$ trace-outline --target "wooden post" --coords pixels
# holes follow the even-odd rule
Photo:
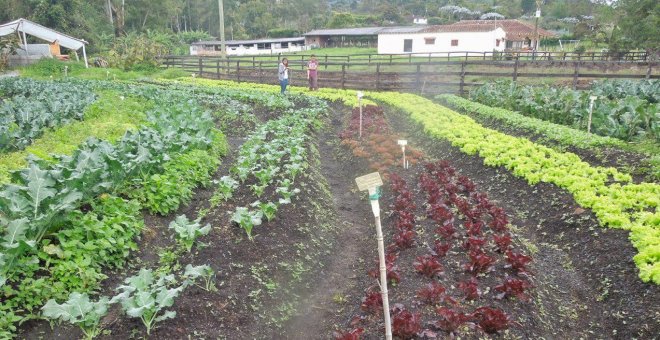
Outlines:
[[[346,74],[345,70],[346,66],[345,64],[342,64],[342,69],[341,84],[341,88],[344,89],[345,89],[345,78]]]
[[[412,56],[412,52],[410,55],[409,53],[409,63],[411,63],[412,59],[411,61]]]
[[[198,60],[198,75],[201,77],[203,73],[203,64],[202,57],[199,57]]]
[[[577,88],[578,81],[579,75],[579,66],[580,62],[578,61],[579,62],[575,62],[574,72],[573,79],[573,90],[576,90]]]
[[[216,60],[216,73],[217,79],[221,79],[220,76],[220,60]]]
[[[415,82],[417,84],[415,85],[417,89],[420,89],[420,94],[421,92],[421,65],[419,64],[417,64],[416,71],[416,78]]]
[[[648,68],[646,74],[645,79],[650,79],[652,71],[652,65],[649,61],[648,66]]]
[[[376,66],[376,90],[378,91],[382,90],[380,88],[380,63],[377,63]]]
[[[326,53],[325,58],[324,66],[327,71],[328,63],[328,56]]]
[[[516,57],[514,64],[513,80],[514,82],[517,81],[518,73],[518,71],[519,59]]]
[[[431,61],[432,53],[429,53],[428,60],[429,64]]]
[[[368,62],[370,65],[371,61],[371,54],[369,54],[368,57]]]
[[[465,62],[464,62],[462,63],[461,64],[461,69],[460,82],[460,86],[459,93],[462,97],[464,95],[464,91],[465,75]]]
[[[261,83],[265,82],[263,80],[263,78],[262,61],[259,61],[259,82]]]
[[[240,60],[237,60],[236,63],[236,78],[239,83],[240,81]]]
[[[389,57],[389,63],[392,64],[392,54],[390,54]]]
[[[255,66],[255,56],[252,56],[252,67],[254,70]]]

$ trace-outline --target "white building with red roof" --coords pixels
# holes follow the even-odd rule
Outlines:
[[[505,47],[505,32],[502,28],[495,25],[464,25],[460,26],[446,25],[431,26],[412,32],[407,31],[385,30],[378,33],[378,54],[424,53],[473,52],[479,53],[497,51],[503,51]]]
[[[501,52],[506,49],[517,50],[530,49],[538,33],[539,39],[556,36],[555,34],[541,28],[535,33],[534,25],[515,20],[464,20],[453,24],[422,27],[390,28],[384,28],[378,31],[378,54],[426,53],[480,53],[497,51]]]

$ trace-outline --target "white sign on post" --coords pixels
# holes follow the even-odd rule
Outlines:
[[[368,190],[370,202],[375,219],[378,245],[379,257],[380,281],[381,291],[386,332],[386,339],[391,340],[392,336],[389,309],[386,266],[385,258],[383,237],[380,216],[380,211],[378,198],[380,193],[379,189],[383,184],[382,180],[378,172],[375,172],[356,178],[356,183],[360,191]]]
[[[405,148],[407,144],[407,140],[399,140],[398,139],[397,144],[401,146],[403,155],[403,165],[404,169],[407,169],[407,164],[405,154]]]
[[[597,96],[591,96],[589,97],[590,101],[589,109],[588,126],[588,133],[590,133],[591,127],[592,118],[594,103],[597,98]]]
[[[359,120],[359,139],[361,139],[362,135],[362,110],[361,99],[363,96],[363,92],[359,91],[357,91],[358,104],[359,108],[359,115],[360,113]]]

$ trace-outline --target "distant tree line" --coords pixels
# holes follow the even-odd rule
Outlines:
[[[562,31],[572,37],[592,40],[609,45],[614,50],[644,49],[659,51],[660,2],[655,0],[359,0],[224,0],[226,39],[249,39],[298,35],[317,28],[357,27],[387,25],[411,25],[413,16],[423,16],[432,24],[445,24],[464,19],[479,19],[526,18],[532,20],[539,2],[542,10],[541,27]],[[143,36],[174,52],[185,53],[185,45],[200,39],[208,39],[219,36],[218,0],[0,0],[0,23],[24,17],[89,41],[91,52],[100,52],[112,49],[116,39],[133,35]]]

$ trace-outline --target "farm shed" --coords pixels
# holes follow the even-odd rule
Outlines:
[[[534,24],[526,23],[519,20],[508,19],[506,20],[462,20],[449,26],[469,28],[477,25],[490,26],[495,25],[502,28],[506,34],[506,43],[505,48],[508,49],[519,50],[530,49],[534,46],[539,46],[532,41],[535,41]],[[540,39],[547,38],[552,38],[558,36],[554,33],[538,27],[538,35]]]
[[[285,53],[301,51],[305,49],[305,37],[297,37],[295,38],[261,39],[257,40],[230,40],[225,42],[228,55],[246,55],[269,54]],[[221,51],[221,41],[201,41],[192,43],[190,47],[190,55],[220,55]]]
[[[426,53],[467,52],[476,52],[480,53],[504,50],[505,42],[505,33],[502,28],[492,25],[465,25],[461,26],[439,25],[415,29],[411,28],[405,29],[384,29],[378,35],[378,54]]]
[[[0,25],[0,36],[5,36],[13,34],[17,34],[21,42],[21,47],[23,52],[18,53],[19,59],[24,58],[28,61],[41,59],[45,54],[42,47],[34,47],[35,51],[31,51],[31,45],[27,43],[27,34],[49,42],[49,54],[56,57],[59,56],[60,46],[76,51],[82,48],[83,55],[86,67],[88,67],[88,63],[85,46],[88,43],[84,40],[75,38],[25,19],[22,18],[11,22]]]
[[[324,29],[314,30],[304,34],[305,39],[305,43],[307,46],[324,48],[329,47],[362,46],[371,47],[376,45],[378,40],[378,33],[386,27],[365,27],[363,28],[351,28],[329,29]]]

